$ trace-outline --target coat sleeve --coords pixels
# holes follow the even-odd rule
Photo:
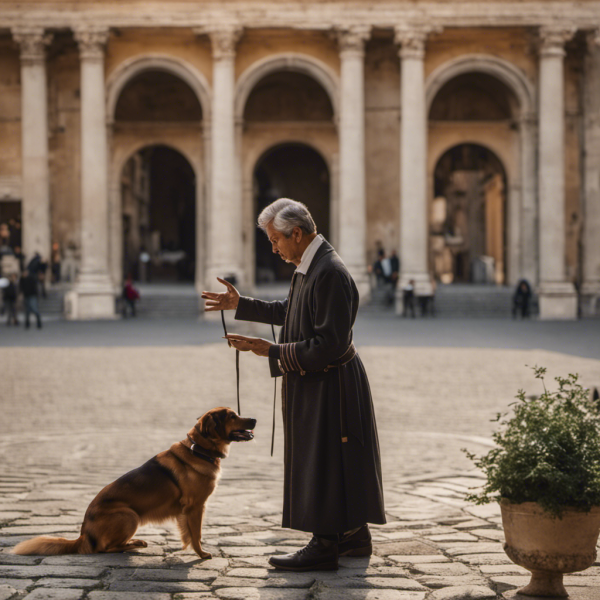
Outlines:
[[[294,371],[320,371],[340,358],[347,350],[351,340],[353,292],[350,276],[338,270],[332,269],[322,274],[316,282],[313,301],[314,336],[301,342],[272,345],[269,351],[269,357],[279,359],[282,368],[285,372]]]
[[[250,321],[280,326],[284,325],[287,308],[288,300],[268,302],[241,296],[239,301],[235,316],[236,320]]]

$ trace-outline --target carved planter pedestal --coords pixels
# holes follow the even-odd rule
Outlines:
[[[584,570],[593,565],[596,558],[596,546],[600,531],[600,507],[594,507],[589,513],[573,510],[565,510],[561,518],[554,518],[536,503],[513,504],[504,499],[500,503],[506,543],[504,549],[509,558],[515,563],[532,572],[531,582],[517,593],[532,596],[563,597],[569,596],[563,585],[563,574]]]

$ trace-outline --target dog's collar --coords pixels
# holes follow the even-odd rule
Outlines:
[[[187,436],[191,444],[190,451],[196,456],[203,459],[212,464],[216,464],[217,458],[223,458],[221,457],[216,457],[212,456],[203,448],[194,442],[190,435]]]

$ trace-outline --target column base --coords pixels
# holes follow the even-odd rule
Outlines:
[[[594,281],[590,282],[584,282],[581,289],[581,317],[595,317],[600,316],[600,281]]]
[[[107,275],[81,274],[74,288],[65,295],[65,315],[68,320],[89,320],[116,319],[115,292]]]
[[[538,291],[539,305],[539,316],[540,320],[575,320],[578,316],[578,301],[576,292],[573,284],[566,282],[544,282],[540,284]]]
[[[396,289],[395,310],[396,314],[400,316],[404,315],[403,289],[411,280],[414,281],[414,289],[415,303],[418,296],[429,296],[433,295],[433,287],[431,277],[426,273],[401,273],[399,281]]]

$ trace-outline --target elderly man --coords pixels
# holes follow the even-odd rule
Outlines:
[[[259,216],[258,225],[268,236],[274,253],[297,266],[287,301],[268,302],[242,297],[231,283],[219,279],[228,289],[222,293],[203,292],[207,311],[236,309],[236,319],[282,326],[278,345],[263,339],[236,335],[227,336],[234,348],[268,358],[273,377],[283,376],[282,397],[285,439],[285,465],[283,526],[313,533],[313,537],[306,547],[293,554],[270,557],[270,564],[279,569],[300,571],[337,569],[339,556],[369,556],[372,551],[371,537],[367,523],[385,523],[378,437],[369,385],[365,370],[353,344],[352,331],[359,303],[358,291],[346,267],[331,245],[319,234],[306,205],[283,197],[265,208]]]

